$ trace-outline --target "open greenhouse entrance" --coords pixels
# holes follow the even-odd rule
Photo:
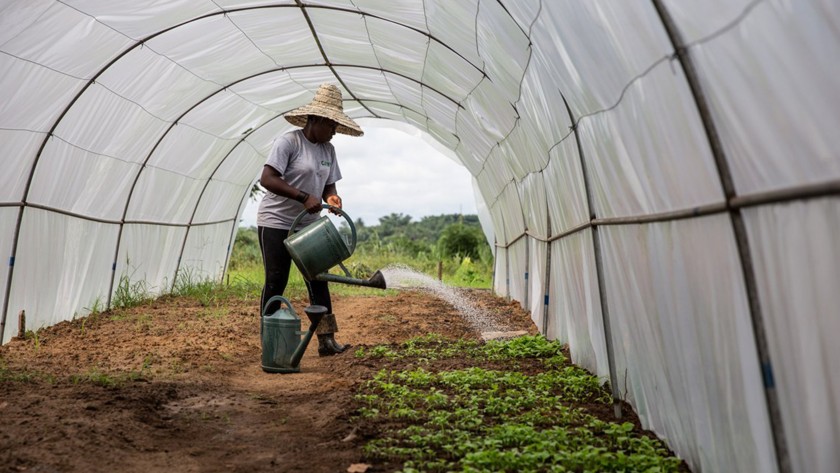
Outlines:
[[[337,183],[338,190],[344,201],[348,212],[353,219],[361,218],[366,225],[376,225],[379,218],[393,213],[406,215],[418,220],[424,216],[448,214],[477,214],[471,175],[465,168],[456,162],[451,152],[430,142],[433,138],[421,135],[422,131],[406,124],[387,120],[360,119],[359,122],[365,132],[363,137],[350,137],[338,134],[331,141],[335,148],[343,179]],[[248,203],[240,220],[240,227],[256,226],[256,214],[260,198]]]

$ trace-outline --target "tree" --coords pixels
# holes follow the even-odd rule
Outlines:
[[[437,243],[438,250],[442,256],[446,257],[457,256],[468,256],[474,259],[478,258],[480,254],[480,247],[485,244],[485,239],[481,229],[474,226],[469,226],[462,223],[454,223],[446,227],[443,231]]]
[[[260,185],[259,181],[256,181],[253,185],[250,191],[249,196],[249,200],[254,201],[258,200],[265,192]]]
[[[401,213],[392,213],[389,215],[379,218],[379,234],[383,239],[405,229],[411,221],[412,217]]]

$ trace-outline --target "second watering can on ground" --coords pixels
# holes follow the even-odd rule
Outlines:
[[[301,219],[307,214],[305,210],[298,215],[293,222],[287,238],[284,243],[292,259],[306,280],[319,280],[386,289],[384,276],[378,271],[368,280],[353,279],[342,262],[351,256],[355,249],[357,238],[355,226],[347,214],[341,209],[323,203],[322,208],[330,210],[344,217],[348,223],[351,231],[351,241],[347,244],[328,217],[323,216],[301,230],[296,232],[296,228]],[[338,266],[345,272],[346,276],[333,275],[328,273],[329,269]]]
[[[309,330],[305,332],[301,332],[301,321],[288,300],[281,296],[274,296],[267,301],[260,322],[261,343],[262,351],[262,370],[271,373],[294,373],[300,371],[300,361],[307,346],[320,321],[327,312],[327,307],[315,305],[307,307],[305,311],[311,322]]]

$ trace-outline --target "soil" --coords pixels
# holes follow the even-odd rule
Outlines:
[[[362,456],[363,439],[355,433],[351,417],[356,386],[384,366],[386,361],[353,356],[356,347],[396,343],[433,332],[450,339],[478,339],[481,335],[468,325],[451,305],[425,292],[410,290],[378,296],[333,297],[340,330],[336,338],[355,347],[336,357],[318,357],[316,340],[310,343],[297,374],[271,374],[262,372],[257,301],[228,300],[222,305],[204,305],[197,299],[164,297],[149,304],[117,312],[106,312],[39,330],[37,335],[15,340],[0,348],[0,471],[59,472],[206,472],[225,471],[331,472],[362,471],[393,471],[396,466],[371,464]],[[494,296],[488,291],[473,290],[468,293],[472,302],[509,330],[523,330],[534,335],[538,331],[520,305]],[[292,305],[301,313],[307,302],[297,299]]]

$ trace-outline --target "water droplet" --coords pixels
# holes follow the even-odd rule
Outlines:
[[[390,265],[381,270],[389,289],[417,289],[429,291],[434,295],[452,305],[472,328],[480,333],[505,330],[506,326],[500,325],[486,312],[475,306],[468,298],[464,290],[446,285],[441,281],[403,265]]]

